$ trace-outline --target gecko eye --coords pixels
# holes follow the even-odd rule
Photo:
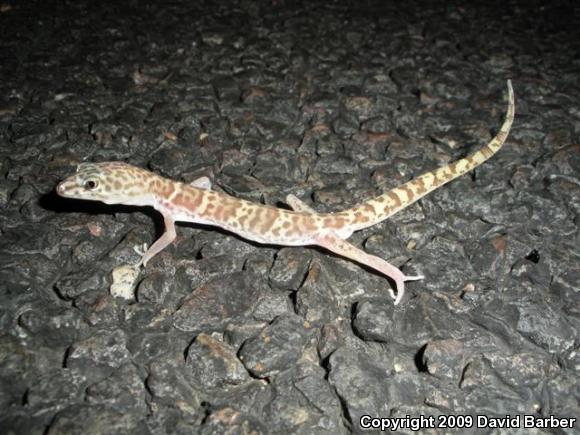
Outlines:
[[[96,180],[87,180],[84,184],[84,188],[87,190],[95,190],[98,186],[98,181]]]

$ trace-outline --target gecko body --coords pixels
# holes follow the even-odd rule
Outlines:
[[[288,246],[300,246],[315,245],[369,267],[393,279],[397,290],[396,295],[390,290],[397,305],[404,295],[404,282],[424,278],[420,276],[408,276],[382,258],[367,253],[345,240],[354,232],[375,225],[418,200],[437,188],[473,169],[488,159],[500,149],[507,137],[514,118],[514,98],[511,84],[508,80],[508,108],[505,120],[499,132],[488,144],[463,158],[422,175],[381,195],[343,211],[334,213],[317,213],[293,195],[288,195],[286,199],[292,210],[281,209],[244,200],[211,189],[211,181],[206,177],[202,177],[188,184],[168,179],[146,170],[121,162],[83,163],[78,165],[76,174],[59,183],[56,190],[59,195],[70,198],[101,201],[107,204],[120,204],[140,206],[151,206],[160,212],[164,218],[165,232],[145,253],[139,263],[145,266],[154,256],[170,244],[176,238],[175,221],[190,222],[216,226],[258,243]]]

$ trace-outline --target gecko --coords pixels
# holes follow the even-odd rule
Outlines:
[[[422,275],[410,276],[378,256],[369,254],[346,240],[355,232],[377,224],[414,203],[429,193],[480,165],[491,157],[503,146],[512,125],[515,111],[514,96],[511,81],[508,80],[508,106],[505,119],[499,131],[486,145],[462,158],[423,174],[393,189],[343,211],[331,213],[318,213],[291,193],[285,198],[290,210],[247,201],[213,189],[211,180],[207,177],[201,177],[188,184],[165,178],[147,170],[121,162],[81,163],[77,166],[77,172],[59,183],[56,188],[57,195],[67,198],[100,201],[106,204],[119,204],[137,206],[150,206],[162,214],[165,231],[142,256],[136,267],[144,266],[176,238],[175,222],[189,222],[219,227],[251,241],[263,244],[285,246],[317,246],[372,269],[394,281],[396,292],[389,290],[396,306],[404,298],[405,282],[424,279]]]

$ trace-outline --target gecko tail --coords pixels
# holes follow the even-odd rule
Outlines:
[[[511,80],[507,80],[508,94],[508,105],[505,120],[495,137],[483,147],[460,159],[437,169],[427,172],[383,194],[335,215],[340,216],[349,221],[348,227],[354,232],[374,225],[384,220],[422,198],[434,190],[472,170],[486,161],[501,149],[507,138],[514,120],[515,110],[514,94]]]

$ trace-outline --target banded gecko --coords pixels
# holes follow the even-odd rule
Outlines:
[[[396,286],[397,294],[389,290],[396,306],[403,298],[405,281],[420,280],[424,276],[408,276],[382,258],[367,253],[345,240],[354,232],[375,225],[412,204],[432,191],[480,165],[497,152],[505,142],[513,122],[515,111],[513,89],[508,80],[508,107],[504,123],[495,137],[486,145],[463,158],[417,177],[381,195],[343,211],[334,213],[318,213],[293,195],[288,195],[286,199],[292,210],[281,209],[240,199],[212,189],[211,181],[206,177],[202,177],[188,184],[167,179],[146,170],[122,162],[82,163],[78,165],[76,174],[62,181],[55,190],[62,197],[100,201],[109,204],[120,204],[140,206],[151,206],[162,214],[166,231],[143,255],[137,266],[145,266],[158,253],[168,246],[176,237],[175,222],[180,221],[205,224],[219,227],[260,244],[291,246],[315,245],[358,263],[365,265],[392,279]]]

